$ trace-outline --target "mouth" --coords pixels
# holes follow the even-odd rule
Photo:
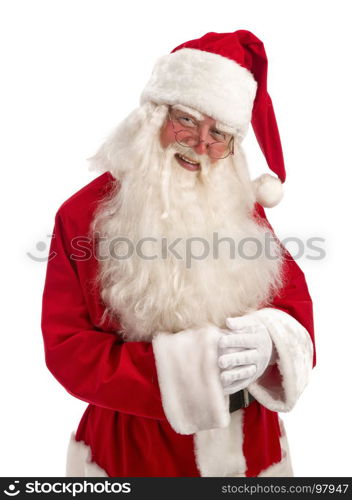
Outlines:
[[[176,152],[175,157],[179,164],[184,168],[191,171],[195,171],[200,170],[200,163],[190,159],[186,156]]]

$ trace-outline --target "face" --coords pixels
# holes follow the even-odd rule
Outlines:
[[[171,145],[175,145],[177,150],[175,154],[175,159],[180,166],[190,171],[195,172],[201,170],[201,155],[207,155],[211,164],[215,164],[221,160],[221,158],[233,153],[233,138],[231,135],[219,130],[215,120],[209,116],[197,114],[196,116],[176,108],[170,107],[168,115],[160,133],[160,142],[162,147],[166,148]]]

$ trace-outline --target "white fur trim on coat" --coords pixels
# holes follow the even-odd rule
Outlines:
[[[238,410],[231,415],[231,421],[227,429],[214,429],[197,433],[194,437],[195,460],[201,477],[245,477],[246,463],[242,450],[243,442],[242,422],[243,416],[243,410]],[[107,472],[91,460],[91,448],[82,441],[76,441],[72,432],[67,453],[66,477],[108,477]],[[280,420],[282,436],[280,440],[282,456],[282,460],[261,472],[257,477],[289,477],[293,476],[289,450],[285,432],[282,421]]]
[[[73,434],[72,432],[67,452],[66,471],[66,477],[108,477],[108,474],[99,466],[91,460],[91,448],[82,441],[76,441],[74,432]]]
[[[232,413],[229,425],[225,428],[221,428],[202,431],[195,434],[194,439],[194,446],[197,466],[201,476],[206,477],[244,477],[246,470],[246,461],[243,452],[243,410],[240,409]]]
[[[220,371],[217,361],[217,348],[218,340],[221,334],[217,328],[210,326],[207,326],[193,330],[186,330],[176,334],[160,333],[152,340],[163,407],[168,420],[175,431],[181,434],[192,434],[198,431],[227,426],[230,420],[229,407],[229,398],[224,395],[220,380]]]
[[[312,368],[313,352],[313,345],[308,331],[295,319],[290,315],[280,310],[272,308],[265,308],[246,315],[249,324],[255,322],[266,325],[276,350],[277,356],[276,362],[281,376],[279,380],[273,379],[270,368],[258,379],[247,387],[249,391],[262,405],[273,411],[282,412],[291,411],[308,382]]]
[[[245,477],[247,468],[246,460],[243,453],[243,422],[244,410],[237,410],[231,414],[231,420],[229,426],[224,429],[213,429],[196,433],[194,437],[194,445],[197,467],[202,477]],[[257,477],[292,477],[293,473],[289,449],[284,425],[281,419],[279,419],[281,434],[280,440],[281,452],[281,458],[280,462],[274,464],[259,473]]]
[[[232,128],[235,134],[243,138],[247,131],[251,118],[253,104],[256,93],[257,84],[252,74],[245,68],[231,59],[212,53],[195,49],[184,48],[162,57],[157,61],[150,79],[141,95],[141,103],[151,101],[160,104],[181,104],[191,107],[208,115]]]

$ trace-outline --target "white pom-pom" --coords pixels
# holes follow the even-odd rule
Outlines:
[[[263,206],[270,208],[276,206],[280,202],[283,197],[283,187],[280,179],[269,174],[264,174],[259,177],[253,181],[253,186],[257,202]]]

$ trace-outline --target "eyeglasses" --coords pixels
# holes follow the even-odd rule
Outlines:
[[[199,134],[200,123],[191,116],[179,110],[171,108],[168,113],[174,132],[176,142],[180,145],[186,148],[193,148],[205,141],[200,139]],[[214,138],[214,142],[206,143],[207,152],[210,158],[215,159],[223,159],[234,153],[234,137],[215,128],[209,130],[210,137]],[[178,130],[175,128],[180,126],[182,128]]]

